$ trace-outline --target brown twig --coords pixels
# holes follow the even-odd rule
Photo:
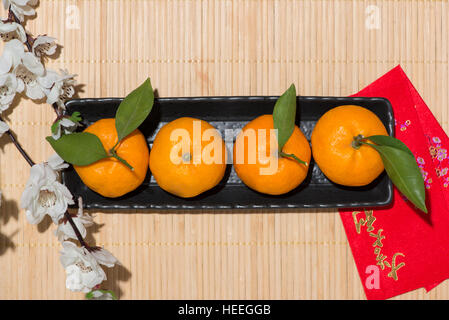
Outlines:
[[[9,130],[4,133],[9,137],[11,141],[15,146],[30,166],[33,166],[35,163],[23,148],[17,140],[11,131],[12,130]],[[0,116],[0,121],[4,121],[3,120]]]
[[[72,217],[68,211],[68,209],[64,214],[65,219],[69,222],[74,231],[76,236],[81,245],[81,246],[85,247],[88,251],[91,251],[92,248],[85,242],[80,232],[76,226],[72,218]]]

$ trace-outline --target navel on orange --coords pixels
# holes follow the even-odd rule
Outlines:
[[[248,187],[262,193],[273,195],[278,195],[286,193],[296,188],[303,182],[307,175],[308,171],[308,166],[302,164],[291,158],[286,158],[278,156],[279,152],[276,139],[271,136],[271,130],[274,128],[272,115],[262,115],[246,124],[237,137],[234,146],[233,156],[234,167],[236,172],[239,177]],[[284,153],[293,154],[300,159],[308,163],[310,162],[311,154],[309,143],[304,135],[296,125],[292,133],[282,150]]]
[[[318,166],[328,179],[338,184],[348,186],[363,186],[369,184],[383,172],[384,168],[383,163],[378,153],[373,147],[366,145],[362,145],[358,146],[353,143],[355,137],[360,136],[367,137],[375,135],[387,135],[386,129],[382,122],[374,113],[367,109],[359,106],[351,105],[346,105],[334,108],[325,113],[316,124],[311,137],[313,156]]]
[[[194,197],[216,186],[223,178],[226,168],[226,148],[219,132],[211,125],[205,121],[198,119],[187,117],[181,117],[163,126],[156,135],[151,151],[149,163],[151,172],[159,186],[166,191],[180,197],[187,198]]]
[[[104,196],[113,198],[121,196],[134,190],[141,185],[145,178],[148,168],[148,158],[149,154],[148,147],[146,140],[142,133],[137,129],[120,142],[116,149],[117,155],[128,162],[132,166],[134,170],[132,170],[115,158],[106,158],[85,166],[79,166],[73,165],[76,171],[87,187]],[[83,131],[94,134],[100,139],[106,151],[110,150],[118,141],[117,133],[115,125],[115,119],[110,118],[98,120]]]

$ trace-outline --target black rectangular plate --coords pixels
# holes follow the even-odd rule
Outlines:
[[[265,195],[251,190],[242,183],[234,172],[232,165],[228,165],[225,177],[218,186],[194,198],[184,199],[170,194],[159,188],[149,172],[143,184],[136,190],[122,197],[113,199],[103,197],[87,188],[71,166],[63,174],[63,181],[75,197],[81,196],[85,207],[91,209],[156,209],[160,210],[231,209],[268,209],[291,208],[337,208],[386,206],[392,202],[393,194],[392,184],[385,172],[370,185],[356,188],[339,186],[329,181],[312,161],[308,177],[299,187],[285,195],[277,196]],[[184,98],[163,98],[155,99],[154,107],[150,115],[140,128],[151,147],[155,135],[161,126],[177,118],[185,116],[199,118],[211,123],[224,135],[225,129],[234,129],[235,133],[249,121],[263,114],[271,114],[275,103],[278,97],[188,97]],[[340,105],[353,104],[365,107],[372,111],[382,120],[390,135],[394,135],[394,121],[393,112],[389,101],[383,98],[347,97],[304,97],[298,97],[297,123],[308,139],[317,120],[328,110]],[[66,103],[67,115],[79,110],[83,118],[82,124],[86,126],[102,118],[113,118],[122,98],[100,98],[98,99],[76,99]],[[232,149],[233,140],[226,141],[228,151]]]

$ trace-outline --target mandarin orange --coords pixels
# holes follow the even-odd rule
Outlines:
[[[134,190],[141,185],[145,178],[148,168],[148,159],[149,153],[147,141],[140,131],[136,129],[129,135],[120,142],[116,149],[117,155],[128,162],[132,166],[134,170],[132,170],[115,158],[106,158],[85,166],[74,166],[76,171],[86,186],[103,196],[113,198],[122,196]],[[95,134],[100,140],[107,152],[114,147],[118,139],[114,118],[98,120],[83,131]]]
[[[271,133],[274,128],[273,119],[273,115],[262,115],[251,121],[245,125],[237,137],[234,146],[233,156],[234,167],[236,172],[239,177],[248,187],[262,193],[273,195],[278,195],[286,193],[296,188],[303,182],[307,175],[308,171],[308,166],[300,163],[291,158],[280,157],[276,138]],[[311,154],[309,143],[304,135],[296,125],[292,134],[282,149],[283,153],[293,154],[300,159],[308,163],[310,162]]]
[[[370,146],[364,145],[359,146],[354,144],[354,137],[360,136],[367,137],[374,135],[387,135],[387,131],[381,120],[371,111],[363,107],[352,105],[344,105],[332,109],[327,112],[318,120],[312,133],[311,141],[314,160],[328,179],[338,184],[346,186],[363,186],[370,183],[381,174],[384,169],[383,163],[380,156],[376,150]]]
[[[151,172],[159,186],[166,191],[180,197],[187,198],[194,197],[216,186],[222,179],[225,173],[226,167],[226,148],[219,132],[211,125],[205,121],[189,117],[181,117],[163,126],[156,135],[151,151],[149,163]]]

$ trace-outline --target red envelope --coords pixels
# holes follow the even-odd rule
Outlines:
[[[422,213],[409,202],[395,189],[393,203],[389,208],[378,209],[340,210],[341,217],[366,295],[368,299],[385,299],[423,287],[429,290],[449,277],[449,171],[449,164],[446,147],[449,146],[449,139],[415,89],[400,66],[398,66],[355,95],[369,97],[385,97],[392,103],[396,125],[396,137],[405,143],[413,153],[422,171],[426,186],[426,191],[428,214]]]

